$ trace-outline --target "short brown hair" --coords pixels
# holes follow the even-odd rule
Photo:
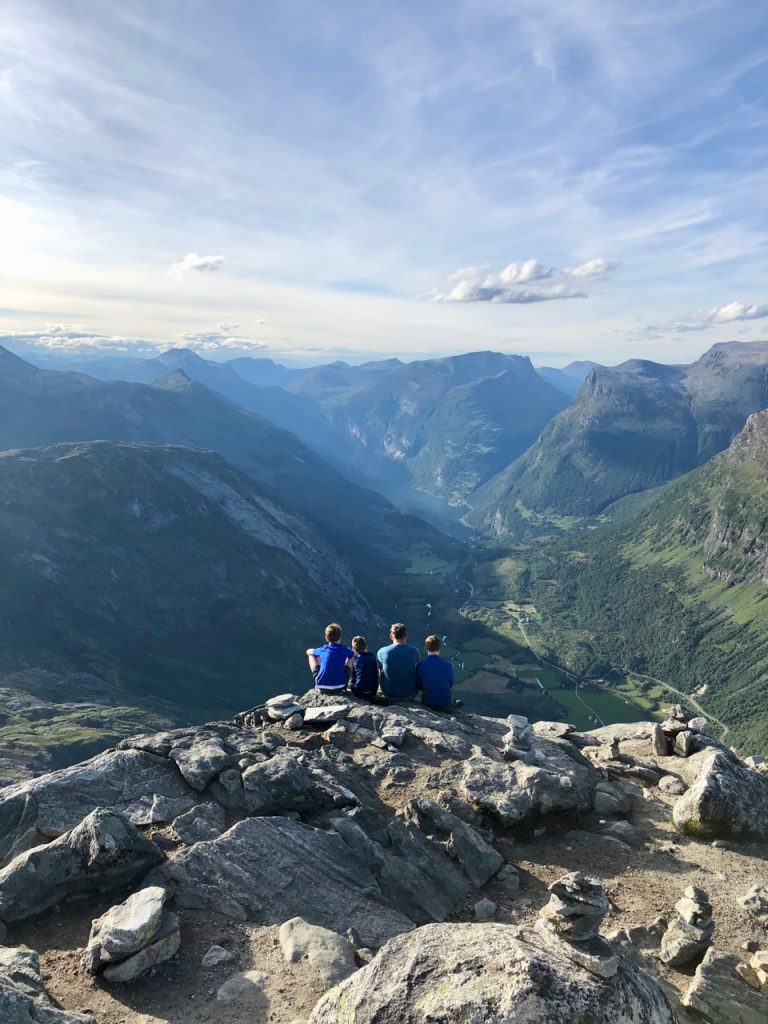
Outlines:
[[[425,640],[425,644],[426,650],[430,653],[436,653],[440,651],[441,647],[441,639],[436,635],[430,635]]]
[[[341,626],[337,623],[331,623],[326,626],[324,634],[326,642],[337,643],[341,640],[342,632]]]
[[[361,653],[367,651],[367,642],[364,636],[358,635],[352,638],[351,645],[353,649],[356,653]]]
[[[402,623],[393,623],[390,628],[390,635],[396,640],[404,640],[407,636],[407,627]]]

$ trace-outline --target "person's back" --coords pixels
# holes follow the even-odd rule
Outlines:
[[[419,662],[417,669],[417,677],[418,687],[422,692],[422,702],[430,707],[443,710],[461,706],[462,702],[454,702],[451,691],[454,683],[453,668],[451,662],[440,657],[439,652],[441,647],[440,638],[434,635],[426,638],[425,645],[428,653],[426,658]]]
[[[391,700],[399,701],[411,699],[417,693],[416,669],[419,659],[419,652],[414,646],[407,644],[407,628],[401,623],[394,623],[390,631],[391,644],[381,648],[377,653],[377,660],[381,671],[380,682],[382,693]]]
[[[367,649],[367,644],[363,636],[355,636],[352,641],[352,648],[355,653],[352,663],[352,678],[349,690],[357,697],[371,700],[375,698],[378,689],[379,677],[378,665],[375,655]]]
[[[340,643],[341,637],[341,627],[336,623],[331,623],[325,628],[325,642],[321,647],[307,649],[306,653],[315,682],[315,686],[319,691],[331,693],[340,692],[345,690],[354,651]]]

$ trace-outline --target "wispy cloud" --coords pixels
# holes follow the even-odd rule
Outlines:
[[[696,310],[661,323],[653,323],[633,332],[631,336],[641,338],[656,338],[676,334],[696,333],[745,321],[755,321],[768,318],[768,303],[760,304],[749,304],[736,301],[724,305],[712,307],[708,310]]]
[[[183,259],[171,265],[168,271],[169,275],[177,280],[182,280],[192,271],[207,273],[219,271],[224,261],[224,255],[211,255],[201,256],[196,253],[192,252],[187,254]]]
[[[521,263],[510,263],[497,274],[493,274],[487,266],[472,266],[463,268],[450,275],[446,282],[430,294],[435,301],[464,303],[483,302],[511,304],[524,304],[576,298],[587,298],[587,294],[580,286],[585,282],[599,281],[618,265],[602,259],[594,259],[570,269],[562,270],[545,265],[533,258]]]

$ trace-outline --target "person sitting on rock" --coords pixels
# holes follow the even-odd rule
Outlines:
[[[372,652],[368,651],[366,639],[359,635],[352,638],[352,648],[355,653],[352,663],[352,675],[350,685],[350,690],[353,695],[368,700],[374,700],[377,694],[379,679],[378,663],[375,656]]]
[[[441,641],[437,635],[429,635],[425,641],[427,657],[418,664],[416,671],[418,689],[422,690],[422,703],[430,708],[443,711],[450,710],[463,706],[463,701],[452,699],[451,690],[454,684],[453,666],[451,662],[440,657]]]
[[[393,623],[390,629],[390,644],[379,649],[376,656],[379,667],[381,691],[385,698],[397,702],[411,700],[417,693],[416,669],[419,659],[419,653],[417,648],[407,643],[407,629],[403,623]]]
[[[341,644],[342,630],[338,623],[331,623],[324,629],[325,643],[321,647],[307,649],[306,653],[311,671],[314,677],[316,689],[323,693],[338,694],[343,692],[351,675],[351,667],[355,652],[347,646]]]

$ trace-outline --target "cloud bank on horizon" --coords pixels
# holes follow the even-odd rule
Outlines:
[[[696,332],[706,331],[711,341],[765,336],[768,229],[768,61],[764,46],[768,10],[748,0],[648,0],[643,4],[548,0],[428,0],[415,4],[318,5],[306,0],[271,6],[233,0],[224,7],[195,0],[87,5],[46,0],[8,0],[0,26],[0,115],[3,125],[0,196],[0,333],[52,351],[152,351],[184,339],[208,353],[259,350],[290,357],[411,355],[494,347],[616,362],[631,355],[678,360],[697,354]]]

